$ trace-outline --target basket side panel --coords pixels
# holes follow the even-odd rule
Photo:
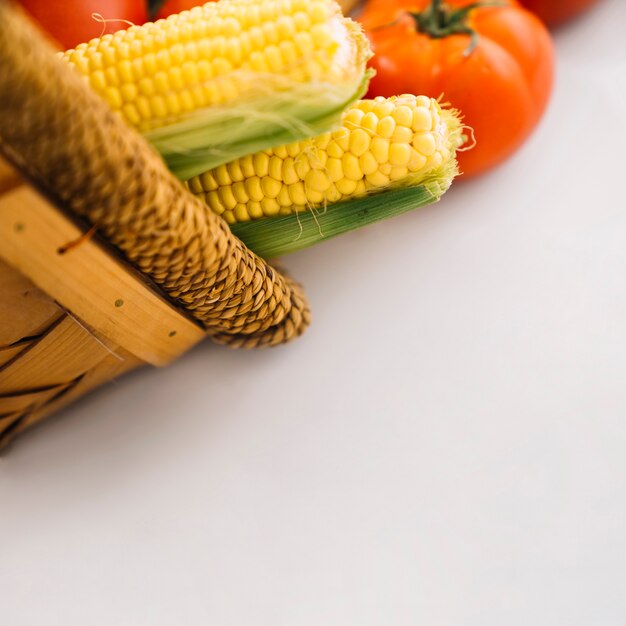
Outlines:
[[[67,403],[100,384],[141,364],[140,360],[117,346],[108,344],[63,309],[16,270],[5,264],[0,264],[0,449],[19,433]]]
[[[58,387],[46,397],[42,396],[37,397],[35,403],[26,409],[15,412],[5,418],[0,417],[0,451],[12,442],[14,438],[27,429],[38,424],[43,420],[97,387],[143,364],[136,357],[119,348],[116,355],[109,355],[82,375],[67,385]],[[0,398],[0,404],[3,400],[10,402],[9,397]]]
[[[62,311],[56,303],[21,274],[0,260],[0,365],[6,360],[5,350],[19,348],[18,344],[26,338],[40,335],[56,321],[60,318]]]

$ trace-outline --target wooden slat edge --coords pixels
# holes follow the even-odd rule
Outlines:
[[[20,271],[74,315],[105,338],[125,349],[145,362],[155,365],[164,365],[179,356],[206,336],[201,328],[182,315],[168,302],[133,275],[116,259],[93,240],[84,241],[64,254],[59,254],[59,249],[80,238],[83,232],[36,191],[27,184],[8,190],[0,198],[0,257]]]

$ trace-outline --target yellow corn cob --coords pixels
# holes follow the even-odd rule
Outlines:
[[[88,79],[93,88],[105,98],[112,108],[143,132],[179,121],[199,110],[241,102],[251,98],[287,91],[302,83],[322,83],[327,92],[333,86],[343,89],[347,84],[352,96],[363,81],[369,48],[359,26],[341,15],[340,7],[332,0],[219,0],[155,22],[133,27],[90,41],[64,53],[63,57]],[[343,104],[339,99],[334,106]]]
[[[361,196],[390,187],[418,185],[443,167],[448,167],[455,162],[455,151],[462,141],[460,121],[454,111],[442,109],[436,100],[423,96],[403,95],[386,99],[381,97],[357,102],[344,112],[339,128],[310,139],[262,151],[220,166],[188,180],[187,185],[191,192],[202,198],[211,209],[232,224],[253,219],[294,213]]]

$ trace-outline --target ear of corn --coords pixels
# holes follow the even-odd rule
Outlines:
[[[256,253],[267,258],[293,252],[328,238],[436,201],[447,190],[457,173],[456,150],[464,141],[460,119],[455,111],[441,108],[437,101],[423,96],[404,95],[397,97],[360,101],[346,110],[339,128],[310,139],[262,151],[221,166],[191,179],[186,183],[191,192],[202,198],[209,207],[228,221],[234,233]]]
[[[436,100],[422,96],[404,95],[387,99],[362,100],[345,110],[339,128],[309,139],[262,151],[219,166],[187,181],[190,191],[202,198],[211,209],[231,223],[321,209],[329,205],[393,188],[419,185],[454,159],[455,150],[460,141],[460,123],[454,111],[442,109]]]
[[[65,53],[62,57],[88,78],[92,87],[106,99],[112,108],[143,133],[162,154],[174,173],[185,179],[195,174],[255,151],[320,133],[336,124],[343,109],[364,93],[370,76],[365,66],[371,53],[366,39],[358,25],[343,16],[335,0],[219,0],[154,23],[137,26],[93,40]]]

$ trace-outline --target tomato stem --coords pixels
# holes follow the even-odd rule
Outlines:
[[[422,12],[408,12],[413,19],[418,30],[423,33],[433,38],[444,38],[456,34],[467,34],[470,38],[470,43],[463,55],[468,57],[478,44],[478,33],[468,23],[468,19],[471,12],[476,9],[488,7],[501,7],[508,6],[508,2],[494,0],[490,1],[478,1],[461,8],[455,9],[447,5],[444,0],[431,0],[430,6]]]

